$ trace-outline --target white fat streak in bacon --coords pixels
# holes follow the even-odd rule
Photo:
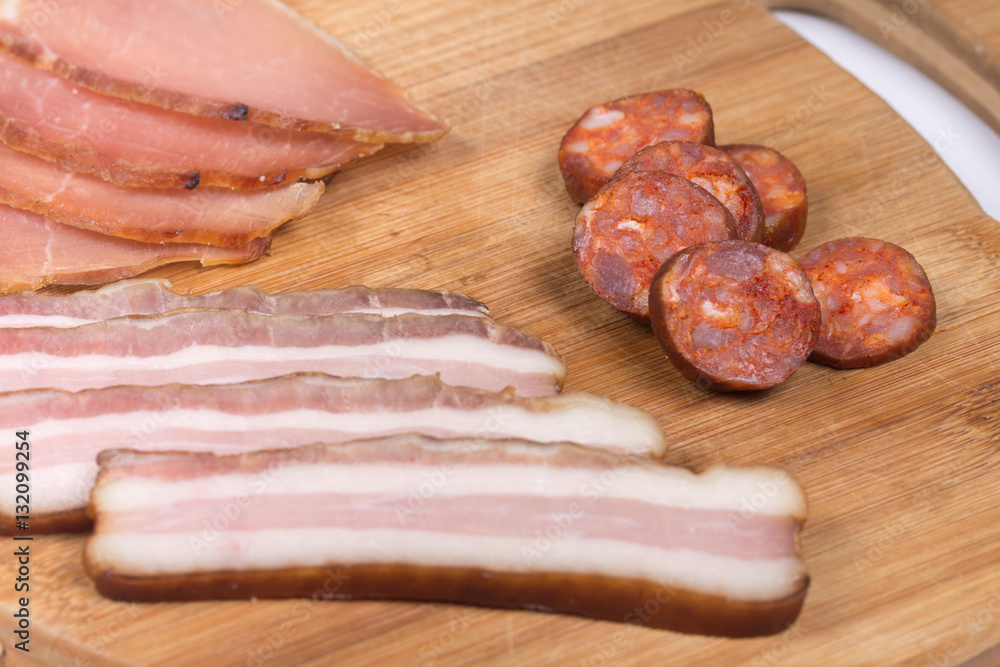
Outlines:
[[[569,401],[553,401],[554,412],[533,412],[510,405],[490,405],[480,410],[440,407],[413,411],[361,410],[347,412],[301,409],[261,414],[239,414],[208,410],[172,409],[167,412],[143,411],[96,415],[100,418],[50,419],[30,426],[36,439],[41,438],[56,447],[59,440],[85,439],[88,433],[122,433],[120,442],[105,443],[105,448],[126,444],[129,433],[141,424],[159,424],[162,430],[189,429],[209,434],[257,431],[266,429],[283,430],[290,434],[298,428],[333,431],[356,436],[379,432],[424,432],[431,429],[463,436],[502,434],[509,437],[540,442],[571,442],[619,452],[643,455],[661,455],[665,445],[662,432],[648,414],[624,404],[610,404],[593,397],[589,401],[578,395],[566,394],[551,399],[581,399],[576,407]],[[175,449],[185,448],[189,443],[173,439]],[[12,467],[1,462],[0,469]],[[141,442],[141,430],[135,441]]]
[[[167,481],[143,477],[128,477],[96,488],[93,497],[103,511],[111,512],[161,506],[171,498],[225,501],[243,495],[295,495],[325,493],[399,495],[402,503],[410,492],[432,481],[434,497],[459,497],[470,494],[493,494],[506,496],[535,495],[572,498],[606,497],[635,500],[658,506],[691,509],[732,510],[738,517],[741,512],[763,515],[806,517],[806,501],[799,485],[783,471],[762,467],[744,469],[718,464],[699,475],[681,467],[632,465],[623,459],[619,468],[546,468],[543,476],[528,465],[493,464],[466,464],[467,458],[459,447],[455,452],[453,467],[419,465],[400,461],[346,465],[315,463],[309,465],[277,462],[273,470],[250,474],[193,475],[185,480]],[[516,443],[502,443],[508,450],[520,451]]]
[[[42,315],[26,313],[16,313],[7,315],[0,315],[0,328],[20,328],[39,327],[70,328],[101,321],[97,319],[78,318],[56,315]],[[438,316],[445,316],[458,314],[475,317],[489,317],[483,311],[450,309],[364,308],[353,308],[355,309],[336,311],[340,313],[351,313],[376,315],[384,317],[394,317],[406,314],[418,313],[423,315]]]
[[[404,563],[440,567],[474,567],[496,572],[561,572],[643,578],[669,586],[745,600],[764,600],[781,598],[799,589],[804,571],[801,559],[790,557],[751,560],[686,549],[663,549],[620,540],[582,539],[567,536],[551,541],[545,551],[528,565],[524,549],[531,549],[536,536],[492,537],[442,533],[437,531],[316,529],[223,531],[196,552],[189,539],[201,534],[96,534],[85,546],[93,564],[111,566],[116,573],[141,575],[302,567],[321,567],[333,563]]]
[[[432,339],[399,340],[373,345],[334,345],[311,347],[220,346],[196,345],[165,355],[146,357],[99,355],[95,354],[62,357],[32,353],[4,355],[2,360],[7,380],[0,379],[0,390],[7,391],[49,387],[55,382],[59,388],[72,391],[123,384],[154,385],[181,381],[198,385],[245,381],[263,377],[253,369],[256,361],[271,365],[281,363],[284,373],[322,371],[336,375],[335,370],[321,365],[319,360],[364,362],[372,360],[371,374],[380,377],[398,378],[435,372],[431,367],[436,362],[454,362],[468,365],[467,372],[462,373],[462,381],[475,382],[477,367],[562,377],[566,368],[560,360],[541,351],[502,345],[470,335],[449,335]],[[217,365],[222,362],[229,364],[226,370],[213,369],[199,375],[198,365]],[[153,319],[135,321],[136,327],[153,329],[159,324]],[[428,365],[421,374],[413,368],[414,363]],[[442,371],[442,379],[451,384],[462,384],[446,377],[446,372]],[[183,378],[169,375],[184,370]],[[268,370],[264,377],[276,375]],[[481,387],[492,390],[503,387]]]
[[[218,307],[245,308],[251,312],[269,314],[264,311],[321,315],[343,313],[369,314],[391,317],[412,313],[440,316],[458,314],[489,319],[489,312],[485,305],[457,294],[430,292],[419,290],[383,290],[358,287],[268,294],[256,286],[242,286],[220,291],[187,296],[173,291],[169,282],[161,279],[135,279],[120,281],[97,289],[66,295],[23,293],[0,298],[0,328],[23,328],[45,326],[59,328],[69,328],[120,316],[160,314],[188,307]],[[383,306],[404,294],[434,301],[451,296],[460,304],[450,308]],[[349,306],[339,299],[340,293],[350,294],[360,289],[371,303],[371,307]],[[73,316],[51,311],[60,309],[74,313]],[[238,294],[243,300],[233,299],[234,294]],[[87,313],[88,317],[80,317],[81,311]],[[297,306],[288,308],[289,301]]]
[[[440,437],[515,438],[540,442],[571,442],[615,452],[651,456],[661,456],[666,447],[664,435],[655,419],[640,409],[577,392],[540,399],[537,405],[551,408],[537,413],[516,406],[499,404],[476,410],[438,407],[424,410],[335,412],[301,409],[263,414],[237,414],[208,410],[171,409],[163,412],[143,411],[99,414],[92,418],[50,419],[30,425],[36,451],[65,451],[62,465],[34,465],[31,475],[35,495],[32,507],[37,514],[70,510],[85,505],[86,490],[93,486],[97,473],[96,454],[101,450],[118,447],[147,451],[166,448],[188,451],[208,451],[220,454],[242,453],[251,449],[292,447],[314,443],[317,431],[323,431],[322,440],[331,442],[415,432]],[[0,480],[9,478],[12,482],[0,488],[0,514],[14,515],[13,450],[10,444],[9,462],[0,463]],[[260,441],[249,446],[233,439],[235,434],[250,434],[264,431],[281,432],[281,441]],[[197,431],[200,436],[185,438],[173,432],[180,428]],[[141,427],[149,423],[155,435],[147,443]],[[80,449],[85,460],[70,461],[80,457]]]

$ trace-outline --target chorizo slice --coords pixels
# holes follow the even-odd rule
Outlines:
[[[763,243],[769,246],[786,252],[795,247],[802,238],[806,225],[808,203],[805,179],[792,161],[774,149],[765,146],[742,144],[732,144],[718,147],[733,158],[750,179],[759,194],[765,217]]]
[[[828,242],[812,250],[800,260],[809,277],[822,310],[820,337],[810,360],[839,368],[869,367],[899,358],[914,350],[929,338],[936,325],[936,305],[931,285],[923,269],[908,251],[892,243],[863,237],[851,237]]]
[[[652,327],[669,360],[687,378],[704,387],[720,391],[769,389],[787,379],[809,356],[818,338],[821,318],[820,308],[805,271],[787,254],[754,242],[733,240],[698,244],[676,253],[659,269],[652,281],[649,303]]]
[[[687,179],[661,172],[647,171],[630,173],[609,183],[581,209],[577,217],[573,243],[578,269],[596,294],[616,308],[643,322],[649,322],[648,296],[650,281],[660,265],[676,251],[696,243],[737,238],[735,221],[730,212],[711,194]]]
[[[672,89],[652,92],[620,99],[590,107],[563,137],[558,153],[558,162],[570,197],[577,203],[584,203],[596,194],[626,160],[643,147],[666,140],[683,140],[714,144],[714,126],[711,108],[700,93],[684,89]]]
[[[635,171],[663,171],[692,181],[706,190],[722,202],[736,218],[738,239],[761,242],[764,237],[765,221],[764,209],[757,191],[745,172],[729,154],[714,147],[687,141],[668,141],[643,148],[621,166],[618,175]]]

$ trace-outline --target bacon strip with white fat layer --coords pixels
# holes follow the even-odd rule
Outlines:
[[[74,512],[80,529],[87,529],[84,512],[97,472],[96,456],[105,449],[126,448],[142,451],[175,450],[236,454],[267,448],[287,448],[319,442],[337,442],[415,432],[436,437],[518,438],[542,442],[571,442],[623,454],[660,457],[666,447],[666,438],[657,420],[643,410],[580,391],[528,399],[507,392],[500,393],[445,385],[436,378],[424,376],[398,380],[339,378],[313,373],[231,385],[122,386],[71,393],[53,389],[0,394],[0,428],[10,432],[29,430],[32,443],[32,529],[34,533],[67,531]],[[12,441],[0,447],[0,474],[0,533],[13,531],[15,453]]]
[[[487,317],[490,311],[483,303],[460,294],[416,289],[388,288],[375,289],[359,286],[268,294],[256,286],[242,285],[219,291],[193,295],[180,294],[171,290],[169,282],[158,279],[136,279],[120,281],[94,290],[82,290],[69,295],[56,295],[25,292],[0,297],[0,328],[49,327],[71,327],[131,315],[155,315],[186,308],[214,308],[243,309],[266,315],[324,315],[340,313],[365,313],[389,316],[415,312],[430,315],[456,314]]]
[[[809,581],[797,550],[797,534],[806,512],[804,495],[794,479],[779,469],[716,466],[699,475],[687,470],[568,444],[543,445],[518,441],[438,440],[414,436],[221,457],[206,454],[107,452],[100,456],[101,471],[90,503],[96,529],[85,550],[85,568],[103,595],[124,600],[207,599],[311,595],[333,571],[341,575],[336,597],[442,601],[562,612],[697,633],[742,636],[779,632],[797,617]]]
[[[391,318],[365,314],[305,315],[265,315],[230,309],[192,309],[148,317],[125,317],[69,328],[36,327],[0,330],[0,392],[50,387],[72,391],[128,384],[151,386],[174,383],[211,384],[240,382],[301,372],[318,372],[341,376],[396,378],[438,374],[445,383],[497,391],[511,386],[519,395],[536,396],[559,392],[567,369],[551,346],[527,332],[479,316],[403,314]]]

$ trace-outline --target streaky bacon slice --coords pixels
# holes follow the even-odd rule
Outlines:
[[[290,183],[266,189],[246,191],[207,187],[191,191],[175,189],[122,188],[90,175],[77,173],[0,144],[0,203],[43,215],[57,222],[87,230],[147,243],[192,243],[217,245],[232,248],[243,246],[258,238],[267,236],[282,223],[303,216],[316,204],[324,190],[323,183]]]
[[[302,596],[438,601],[560,612],[687,632],[738,637],[782,632],[797,617],[809,582],[797,549],[797,533],[806,516],[805,496],[792,476],[775,468],[714,466],[699,475],[684,469],[568,444],[536,444],[518,441],[436,440],[412,436],[228,456],[186,453],[104,452],[99,459],[101,468],[90,506],[96,527],[85,548],[85,567],[102,595],[135,601]],[[333,571],[340,586],[326,594],[321,587]]]
[[[438,374],[448,384],[498,391],[509,386],[523,396],[549,395],[560,391],[567,368],[550,345],[525,331],[496,323],[488,318],[453,315],[402,314],[392,318],[366,314],[302,315],[265,315],[230,309],[193,309],[146,317],[123,317],[70,328],[37,327],[0,330],[0,392],[50,387],[72,391],[117,385],[208,384],[233,383],[303,372],[318,372],[339,376],[397,378]]]
[[[31,530],[34,534],[65,531],[73,514],[80,520],[74,528],[87,529],[86,504],[97,473],[96,455],[108,448],[127,448],[141,451],[174,450],[235,454],[270,448],[287,448],[321,442],[336,443],[411,432],[437,437],[518,438],[540,442],[571,442],[623,454],[657,457],[664,452],[667,440],[657,420],[642,410],[585,392],[570,392],[549,397],[521,398],[510,392],[493,392],[445,385],[435,377],[421,376],[400,380],[340,378],[316,374],[302,374],[238,384],[216,385],[119,386],[73,393],[56,390],[38,390],[0,395],[0,427],[10,432],[28,430],[32,437],[31,477],[33,493]],[[0,480],[12,494],[15,486],[15,441],[8,439],[0,448]],[[0,532],[14,533],[14,497],[0,494]]]
[[[321,131],[344,130],[356,140],[373,143],[431,141],[443,135],[448,127],[426,110],[407,100],[401,91],[367,67],[332,36],[276,0],[240,0],[236,2],[208,2],[204,0],[58,0],[4,0],[0,5],[0,48],[38,68],[49,70],[96,92],[196,115],[255,122],[292,129]]]
[[[65,225],[33,213],[0,205],[0,227],[5,241],[0,246],[0,293],[37,289],[47,285],[93,285],[134,276],[159,266],[178,262],[197,261],[204,265],[246,263],[266,254],[270,246],[270,237],[258,238],[243,246],[232,248],[194,244],[151,244],[106,235]]]
[[[199,185],[252,189],[303,179],[318,179],[378,151],[382,145],[356,142],[327,133],[294,131],[259,124],[188,115],[95,93],[51,73],[32,67],[0,52],[0,139],[10,146],[76,171],[90,173],[122,187],[193,188]]]
[[[129,315],[154,315],[187,308],[216,308],[243,309],[266,315],[296,314],[303,315],[325,315],[339,313],[363,313],[391,316],[414,312],[429,315],[455,314],[488,317],[490,312],[484,303],[460,294],[416,289],[388,288],[374,289],[362,286],[267,294],[256,286],[242,285],[219,291],[190,295],[173,292],[168,281],[156,279],[135,279],[122,281],[91,290],[83,290],[67,295],[55,295],[24,292],[0,297],[0,328],[49,327],[71,327]]]

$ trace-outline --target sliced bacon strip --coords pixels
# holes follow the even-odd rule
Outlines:
[[[301,178],[318,179],[378,151],[382,145],[349,141],[328,133],[304,132],[180,113],[95,93],[53,74],[25,64],[9,56],[0,53],[0,139],[12,147],[79,172],[91,173],[118,186],[192,189],[200,185],[250,189],[271,186]]]
[[[447,126],[427,111],[407,100],[401,91],[361,63],[339,41],[276,0],[244,0],[216,2],[201,0],[148,0],[140,3],[115,0],[5,0],[0,7],[0,48],[38,68],[48,70],[96,92],[200,116],[256,122],[296,130],[345,130],[357,140],[373,143],[431,141],[445,134]]]
[[[150,386],[173,383],[210,384],[241,382],[301,372],[319,372],[339,376],[401,378],[439,373],[445,383],[497,391],[509,386],[525,397],[558,393],[567,369],[551,346],[529,333],[478,316],[402,314],[394,318],[363,314],[305,315],[263,315],[242,310],[196,309],[149,317],[125,317],[69,328],[0,329],[0,392],[52,387],[71,391],[127,384]]]
[[[246,192],[207,187],[191,191],[175,189],[123,188],[89,175],[69,171],[57,165],[0,144],[0,203],[47,216],[57,222],[100,233],[147,243],[193,243],[217,245],[232,248],[245,245],[255,239],[267,236],[283,222],[304,216],[317,202],[324,189],[323,183],[291,183],[271,188]]]
[[[4,240],[0,247],[0,293],[37,289],[47,285],[94,285],[137,275],[156,267],[177,262],[197,261],[204,265],[243,263],[259,258],[270,249],[270,237],[258,238],[243,246],[232,248],[193,244],[149,244],[79,229],[53,221],[37,214],[0,205],[0,227]]]
[[[414,436],[221,457],[205,454],[105,452],[90,508],[96,528],[85,549],[85,567],[103,596],[135,601],[300,596],[311,595],[331,571],[341,574],[337,597],[439,601],[559,612],[696,633],[745,637],[781,631],[798,616],[809,580],[797,550],[797,534],[806,512],[804,495],[794,479],[779,469],[714,466],[701,475],[658,463],[620,458],[604,451],[570,445],[543,445],[518,441],[438,440]]]
[[[187,308],[214,308],[243,309],[266,315],[296,314],[301,315],[326,315],[338,313],[366,313],[387,316],[416,312],[428,315],[456,314],[489,317],[488,308],[480,302],[460,294],[414,289],[385,288],[373,289],[362,286],[268,294],[256,286],[242,285],[215,292],[192,295],[174,293],[167,281],[156,279],[136,279],[118,282],[95,290],[79,291],[69,295],[56,295],[27,292],[8,295],[0,299],[0,328],[49,327],[70,327],[130,315],[155,315]]]
[[[528,399],[506,392],[500,393],[446,385],[434,377],[422,376],[399,380],[339,378],[309,373],[240,384],[202,386],[174,385],[154,387],[120,386],[72,393],[55,390],[40,390],[0,395],[0,427],[10,431],[27,430],[32,434],[32,532],[43,533],[55,521],[57,533],[71,513],[80,516],[80,528],[86,530],[85,509],[97,472],[96,455],[108,448],[126,448],[143,451],[176,450],[237,454],[266,448],[302,446],[316,442],[338,442],[412,432],[437,437],[519,438],[541,442],[571,442],[623,454],[658,456],[665,452],[666,438],[656,419],[642,410],[581,391]],[[0,532],[14,532],[14,497],[0,496]],[[8,489],[14,490],[15,454],[12,440],[0,450],[9,449],[9,456],[0,457],[0,480],[9,478]]]

